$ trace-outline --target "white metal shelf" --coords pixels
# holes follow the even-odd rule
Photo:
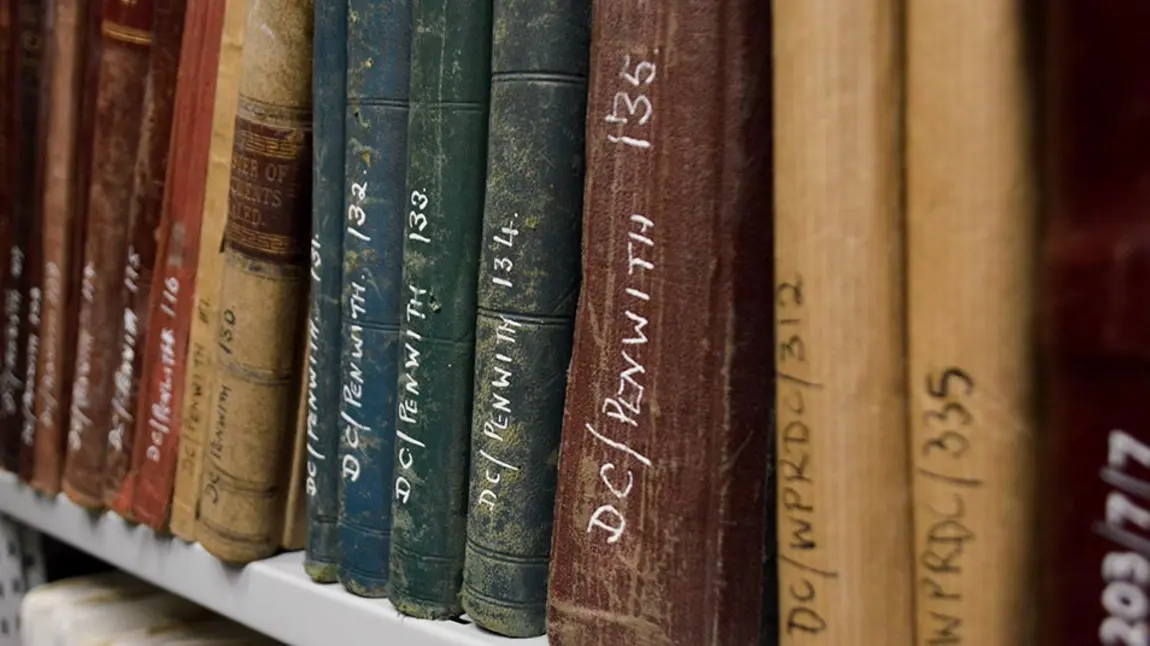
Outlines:
[[[487,633],[467,621],[430,621],[401,616],[387,600],[359,598],[336,584],[320,585],[311,581],[302,569],[303,552],[288,552],[238,568],[223,564],[197,544],[189,544],[177,538],[155,535],[149,528],[129,523],[111,512],[95,515],[72,503],[63,494],[52,499],[36,493],[10,473],[0,471],[0,511],[134,575],[292,646],[546,646],[547,638],[511,639]]]

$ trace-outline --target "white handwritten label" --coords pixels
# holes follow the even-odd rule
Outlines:
[[[1148,498],[1150,493],[1150,447],[1122,429],[1114,429],[1108,435],[1108,464],[1100,471],[1100,477],[1111,489],[1107,497],[1104,512],[1105,521],[1095,525],[1095,531],[1121,549],[1108,552],[1101,563],[1103,589],[1100,600],[1105,617],[1099,627],[1099,640],[1107,646],[1145,646],[1150,644],[1150,626],[1147,621],[1150,610],[1150,559],[1150,511],[1140,501]],[[1142,473],[1130,473],[1136,469]]]

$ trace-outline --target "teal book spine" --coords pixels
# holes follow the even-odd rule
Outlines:
[[[313,69],[314,124],[310,308],[308,331],[307,401],[306,420],[307,440],[306,486],[308,519],[304,569],[317,582],[336,582],[339,547],[337,527],[339,475],[337,457],[340,428],[339,420],[341,323],[340,306],[342,280],[345,135],[344,118],[346,95],[347,37],[347,0],[314,0]]]
[[[374,598],[386,595],[391,528],[391,488],[395,446],[395,414],[402,287],[403,222],[406,214],[405,174],[407,161],[408,100],[410,81],[411,7],[409,0],[350,0],[348,24],[347,128],[343,291],[343,334],[340,439],[341,486],[339,518],[340,561],[339,580],[351,593]]]
[[[462,614],[460,595],[466,533],[477,275],[481,237],[486,154],[492,18],[492,0],[413,0],[410,101],[404,235],[400,361],[396,410],[396,429],[389,595],[398,611],[416,617],[442,619]]]
[[[479,281],[471,439],[471,473],[462,603],[471,620],[487,630],[516,638],[544,634],[547,582],[559,444],[568,365],[572,347],[573,321],[579,290],[585,118],[590,36],[590,0],[495,0],[486,189]]]

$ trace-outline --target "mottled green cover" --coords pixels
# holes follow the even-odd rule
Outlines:
[[[478,259],[480,244],[485,170],[492,6],[490,0],[413,0],[412,11],[411,81],[401,326],[397,406],[389,596],[399,612],[423,618],[445,618],[461,614],[460,590],[464,552]]]
[[[344,160],[345,139],[344,112],[346,94],[347,0],[315,0],[313,71],[314,121],[312,231],[309,341],[307,442],[308,446],[308,526],[304,568],[312,578],[321,582],[335,582],[339,549],[336,529],[339,467],[336,459],[339,434],[339,372],[341,327],[340,314],[342,263]]]
[[[462,597],[465,610],[478,625],[497,633],[519,637],[544,634],[547,579],[560,431],[580,271],[581,216],[584,168],[584,128],[589,48],[590,0],[495,0],[487,184],[479,281],[472,431],[470,503],[468,509],[467,544]]]

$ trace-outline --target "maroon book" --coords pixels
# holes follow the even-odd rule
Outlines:
[[[1145,69],[1150,57],[1150,4],[1139,0],[1067,0],[1051,4],[1048,38],[1048,217],[1043,244],[1042,335],[1046,377],[1045,418],[1049,435],[1049,471],[1043,498],[1047,507],[1049,605],[1045,613],[1045,645],[1150,645],[1150,405],[1150,194],[1150,76]]]

